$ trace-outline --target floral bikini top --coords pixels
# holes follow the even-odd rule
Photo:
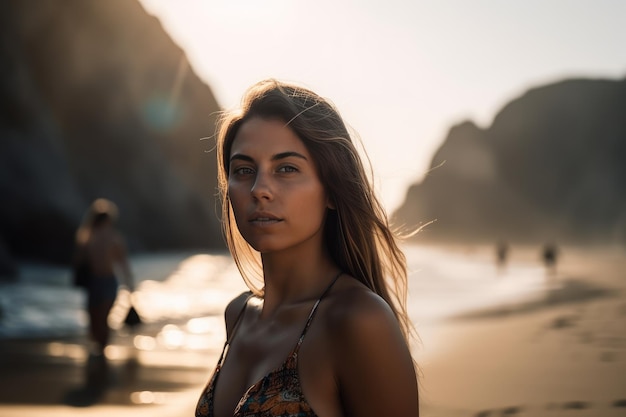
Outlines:
[[[282,365],[270,372],[246,391],[236,407],[234,411],[233,417],[317,417],[307,401],[302,391],[297,366],[298,352],[314,316],[320,302],[340,276],[341,272],[331,283],[315,303],[309,315],[303,330],[295,346]],[[201,395],[196,410],[196,417],[213,417],[214,411],[214,392],[221,368],[224,362],[225,354],[233,339],[235,332],[234,330],[231,338],[225,342],[224,347],[213,375]],[[236,321],[235,328],[241,319],[251,295],[246,301]]]

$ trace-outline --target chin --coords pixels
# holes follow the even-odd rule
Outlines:
[[[258,240],[246,240],[249,245],[256,251],[262,254],[265,253],[273,252],[279,250],[280,250],[277,246],[276,244],[272,244],[268,242],[261,242]]]
[[[248,242],[251,247],[256,251],[262,254],[265,254],[275,252],[279,252],[290,248],[290,245],[280,244],[276,242],[264,242],[254,241],[252,242]]]

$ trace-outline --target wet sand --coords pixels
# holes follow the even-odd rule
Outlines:
[[[567,249],[556,276],[543,297],[518,303],[465,314],[440,324],[434,332],[438,352],[428,352],[428,344],[425,340],[421,400],[422,415],[431,417],[456,416],[484,417],[489,416],[626,416],[626,249],[601,252]]]
[[[626,251],[587,251],[566,249],[554,282],[542,297],[474,312],[436,323],[416,355],[423,372],[421,380],[421,415],[426,417],[549,416],[588,416],[609,417],[626,415]],[[193,416],[197,398],[215,363],[218,352],[181,350],[138,351],[132,347],[132,336],[121,333],[114,340],[115,348],[109,351],[109,378],[94,378],[98,383],[87,386],[86,366],[88,361],[82,337],[54,340],[0,340],[0,417],[75,416]]]
[[[104,363],[87,355],[82,338],[48,340],[21,340],[1,341],[0,353],[0,415],[4,417],[21,416],[108,416],[112,415],[155,416],[194,416],[195,403],[216,359],[214,354],[175,351],[152,353],[140,352],[124,346],[117,346],[114,353],[115,359],[109,359]]]

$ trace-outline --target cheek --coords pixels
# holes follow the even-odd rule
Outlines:
[[[227,190],[228,196],[231,201],[236,200],[240,201],[245,194],[246,190],[245,188],[245,184],[239,181],[229,181]],[[249,194],[249,188],[248,191]]]
[[[228,199],[230,203],[231,208],[236,217],[237,217],[242,207],[243,199],[242,194],[241,187],[228,186]]]
[[[314,216],[319,219],[324,216],[327,208],[327,201],[324,191],[316,187],[307,194],[307,197],[304,197],[297,200],[300,212],[312,218]]]

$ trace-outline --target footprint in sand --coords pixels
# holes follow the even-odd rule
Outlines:
[[[600,361],[605,362],[613,362],[616,360],[617,356],[615,352],[602,352],[600,356]]]
[[[620,399],[613,402],[613,407],[618,408],[626,408],[626,399]]]
[[[474,417],[484,417],[495,416],[493,417],[499,416],[504,417],[509,416],[513,416],[523,411],[523,408],[518,406],[508,407],[503,409],[495,410],[485,410],[481,411],[474,415]]]
[[[563,404],[562,407],[564,409],[575,410],[579,410],[586,409],[590,408],[590,404],[582,401],[571,401]]]
[[[511,416],[519,413],[524,409],[521,407],[516,406],[512,407],[509,407],[502,410],[501,411],[501,415],[504,416]]]
[[[572,327],[576,324],[579,318],[577,316],[573,315],[565,315],[563,316],[557,317],[554,319],[550,325],[551,330],[552,329],[560,329]]]

